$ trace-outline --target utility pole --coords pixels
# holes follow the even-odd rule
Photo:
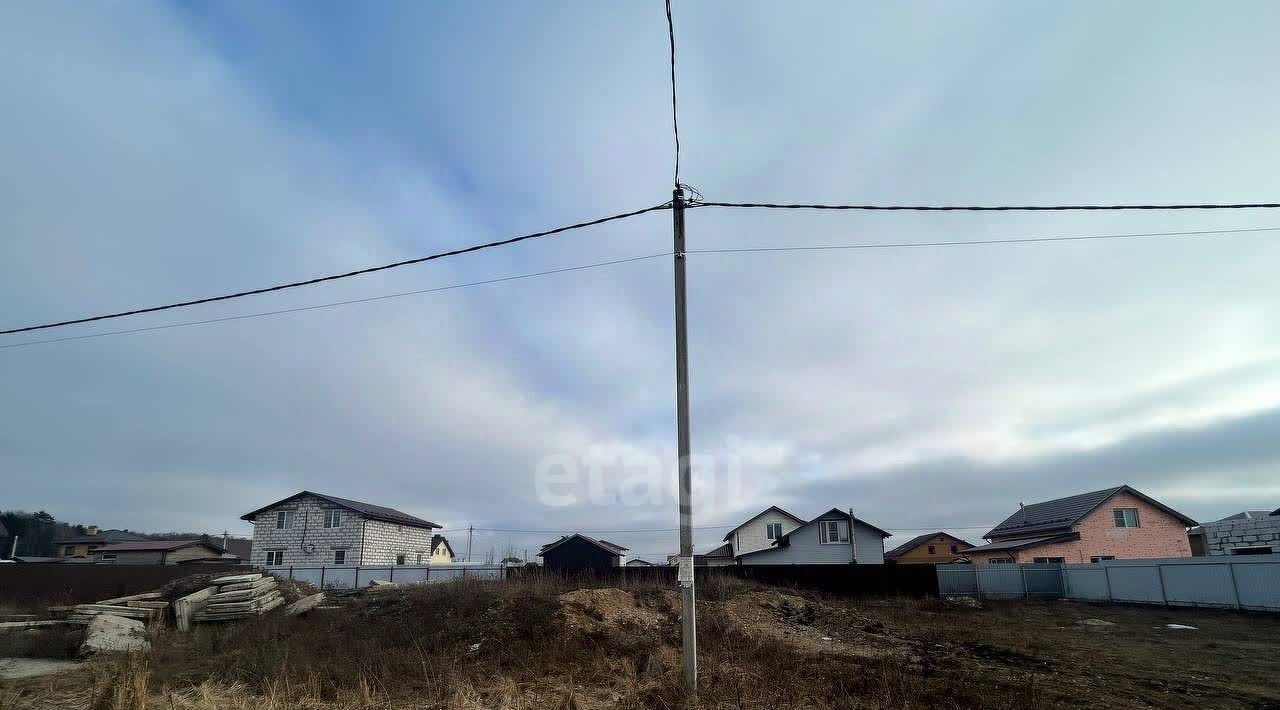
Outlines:
[[[12,540],[10,556],[9,559],[14,559],[16,556],[16,551],[18,543],[19,537],[18,535],[14,535]]]
[[[469,525],[468,532],[468,538],[467,553],[466,562],[470,563],[471,561],[472,548],[473,526]]]
[[[673,192],[674,262],[674,288],[676,343],[678,469],[679,484],[678,503],[680,530],[680,556],[678,566],[678,583],[681,592],[682,610],[682,654],[686,689],[691,694],[697,694],[696,630],[690,458],[686,284],[686,259],[684,214],[685,204],[683,189],[677,184]]]
[[[848,512],[849,518],[849,533],[851,548],[851,564],[857,564],[857,549],[856,544],[855,521],[853,509],[851,507]]]

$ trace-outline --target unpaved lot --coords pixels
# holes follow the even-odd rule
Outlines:
[[[46,708],[207,710],[213,708],[692,708],[681,687],[678,597],[673,590],[655,587],[568,589],[544,582],[493,584],[471,582],[379,592],[304,619],[267,617],[249,624],[199,628],[194,634],[159,633],[149,653],[121,659],[95,659],[76,672],[36,679],[0,682],[0,710]],[[1011,602],[975,608],[933,600],[844,600],[737,583],[705,587],[699,602],[700,702],[702,708],[1241,708],[1280,708],[1280,618],[1220,611],[1099,606],[1062,602]]]

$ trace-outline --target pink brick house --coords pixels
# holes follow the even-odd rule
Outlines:
[[[962,557],[974,563],[1052,562],[1065,563],[1085,563],[1108,559],[1124,559],[1192,556],[1186,528],[1196,525],[1195,521],[1127,485],[1023,506],[984,536],[989,544],[965,550]]]

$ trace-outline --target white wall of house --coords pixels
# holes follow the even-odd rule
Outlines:
[[[404,564],[417,564],[417,553],[423,553],[421,564],[429,563],[431,530],[366,519],[354,511],[340,507],[319,498],[307,496],[259,513],[255,518],[251,565],[267,565],[269,553],[279,552],[279,565],[336,565],[339,551],[344,565],[396,564],[398,555],[405,555]],[[337,527],[325,527],[327,512],[337,510]],[[287,528],[278,528],[279,511],[291,512]],[[310,546],[310,553],[303,546]]]
[[[837,543],[822,543],[819,531],[820,521],[814,521],[799,528],[789,536],[789,544],[784,547],[756,553],[742,558],[739,563],[746,565],[836,564],[851,564],[854,552],[849,542]],[[884,564],[883,539],[878,532],[859,521],[854,528],[858,564]],[[841,522],[841,526],[848,525],[847,518]]]
[[[792,518],[773,510],[769,510],[733,533],[730,540],[733,545],[733,552],[735,556],[747,552],[764,549],[770,547],[773,541],[767,537],[768,524],[780,522],[783,535],[801,526]]]

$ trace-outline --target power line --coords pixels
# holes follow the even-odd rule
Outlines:
[[[1280,203],[1189,204],[1127,204],[1105,205],[1036,205],[1032,206],[978,205],[886,205],[864,204],[795,204],[709,201],[690,202],[689,207],[752,208],[799,210],[813,210],[898,211],[1110,211],[1133,210],[1196,210],[1261,209],[1280,208]]]
[[[512,281],[621,264],[668,256],[670,252],[620,259],[470,282],[418,290],[298,307],[192,321],[181,322],[151,326],[0,345],[0,349],[7,349],[117,335],[129,334],[279,315],[331,308],[340,306],[366,303],[409,296],[441,292],[471,287]]]
[[[571,534],[575,533],[588,534],[631,534],[654,533],[676,533],[680,528],[600,529],[522,529],[470,527],[466,528],[451,528],[441,529],[436,532],[463,532],[470,531],[503,534]],[[883,529],[893,532],[914,532],[953,529],[954,530],[990,529],[994,526],[990,523],[977,525],[940,525],[925,527],[884,527]],[[717,525],[693,526],[692,530],[723,530],[741,527],[740,523]]]
[[[672,121],[675,149],[674,185],[678,187],[680,183],[680,142],[677,112],[676,67],[676,51],[671,0],[666,0],[665,5],[669,35],[670,57],[670,73],[672,116]]]
[[[230,293],[222,295],[102,315],[93,316],[32,326],[0,330],[0,335],[4,335],[92,322],[234,299],[343,279],[420,263],[512,244],[527,240],[549,236],[637,216],[654,211],[670,209],[669,202],[650,207],[524,235],[377,266],[364,268],[348,272]]]
[[[986,239],[981,240],[901,242],[800,246],[776,246],[686,250],[691,254],[716,254],[840,250],[961,246],[1055,242],[1141,238],[1221,235],[1280,231],[1280,227],[1260,227],[1231,229],[1105,234]]]

